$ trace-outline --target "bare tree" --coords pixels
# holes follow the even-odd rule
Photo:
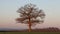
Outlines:
[[[37,5],[32,4],[28,4],[18,9],[17,12],[20,13],[20,18],[18,18],[15,20],[19,23],[22,23],[30,25],[29,26],[29,32],[31,32],[31,26],[33,26],[35,24],[39,23],[43,23],[44,21],[45,14],[44,14],[43,10],[39,10],[36,6]]]

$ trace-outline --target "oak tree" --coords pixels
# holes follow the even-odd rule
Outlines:
[[[25,4],[27,5],[21,7],[16,11],[19,13],[20,17],[15,19],[17,20],[16,21],[19,23],[21,23],[28,24],[29,28],[29,32],[31,32],[31,26],[34,26],[32,25],[39,23],[37,24],[42,23],[44,22],[45,12],[44,14],[43,10],[37,8],[36,5],[32,4]]]

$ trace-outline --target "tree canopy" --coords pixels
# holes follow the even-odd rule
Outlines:
[[[30,18],[30,21],[31,25],[39,23],[43,23],[44,21],[45,14],[42,9],[37,8],[36,5],[32,4],[25,4],[27,5],[21,7],[16,11],[19,13],[20,17],[15,20],[19,23],[29,24],[28,23]]]

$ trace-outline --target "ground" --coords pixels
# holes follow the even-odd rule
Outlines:
[[[0,34],[60,34],[60,32],[0,32]]]

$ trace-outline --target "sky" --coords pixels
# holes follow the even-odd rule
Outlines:
[[[19,14],[16,12],[20,7],[26,5],[24,4],[29,4],[30,3],[35,4],[38,8],[43,9],[43,10],[45,13],[46,14],[44,23],[40,24],[38,24],[35,26],[31,28],[42,28],[51,27],[55,27],[60,28],[60,0],[0,0],[0,28],[7,28],[20,29],[28,28],[29,27],[25,24],[16,23],[15,19],[19,17]]]

